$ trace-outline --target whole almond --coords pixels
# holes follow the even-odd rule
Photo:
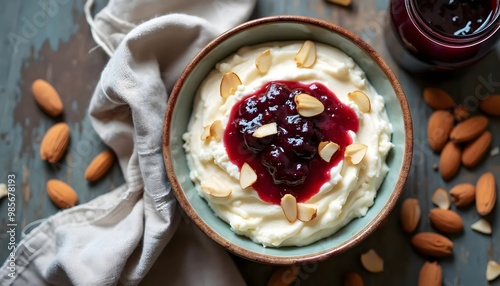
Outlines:
[[[298,266],[293,265],[293,266],[280,267],[275,270],[268,281],[267,286],[285,286],[290,285],[294,282],[298,275],[300,270]]]
[[[421,253],[427,255],[435,257],[443,257],[448,256],[452,254],[453,246],[453,242],[446,237],[442,235],[436,233],[428,232],[423,232],[417,234],[413,236],[411,242],[414,247]]]
[[[480,101],[479,106],[482,111],[487,114],[493,116],[500,116],[500,95],[492,95],[485,98],[486,99]]]
[[[435,109],[449,109],[454,107],[455,103],[453,99],[448,93],[443,90],[438,88],[428,87],[424,89],[423,94],[424,101],[432,108]]]
[[[440,152],[448,141],[452,129],[454,125],[454,116],[450,112],[443,110],[436,110],[430,117],[428,123],[427,135],[428,143],[432,150],[436,152]]]
[[[400,216],[402,227],[405,232],[410,233],[414,231],[417,227],[420,220],[421,213],[421,209],[418,200],[414,198],[406,198],[402,205]]]
[[[452,130],[450,134],[450,138],[453,142],[457,143],[466,142],[474,139],[481,135],[488,125],[488,118],[484,116],[475,116],[467,119],[456,125]]]
[[[496,185],[494,176],[491,172],[487,172],[481,176],[477,182],[476,187],[476,207],[477,211],[480,215],[484,216],[490,213],[494,206],[496,201]]]
[[[33,82],[32,87],[32,92],[34,97],[37,102],[46,113],[51,116],[55,117],[61,114],[63,110],[63,105],[59,95],[55,89],[51,84],[46,81],[41,79],[38,79]]]
[[[422,267],[419,273],[418,286],[441,286],[442,284],[442,269],[440,265],[436,262],[425,262]]]
[[[441,232],[449,234],[453,233],[457,233],[462,231],[464,226],[463,220],[461,218],[457,213],[451,210],[446,210],[435,208],[430,211],[429,218],[434,228]]]
[[[48,129],[43,138],[41,142],[40,149],[40,156],[42,160],[46,160],[51,163],[54,163],[60,160],[66,151],[69,143],[70,135],[70,131],[68,125],[65,123],[58,123]]]
[[[91,162],[88,166],[84,175],[86,180],[93,182],[99,179],[110,169],[114,162],[115,158],[114,153],[110,150],[105,150],[97,155]]]
[[[461,157],[462,151],[460,146],[450,141],[449,141],[442,150],[440,158],[439,167],[440,173],[444,180],[450,180],[458,171],[460,167],[461,161]]]
[[[69,185],[62,181],[54,179],[47,181],[46,187],[49,198],[53,201],[54,204],[60,208],[68,208],[73,206],[77,203],[78,199],[78,195]]]
[[[484,131],[482,135],[477,138],[466,146],[464,148],[461,159],[463,165],[468,168],[472,168],[476,166],[485,155],[489,149],[492,139],[492,134],[488,131]]]
[[[353,271],[350,271],[346,273],[343,278],[343,286],[364,286],[364,283],[362,278],[358,273]]]
[[[347,6],[351,5],[352,0],[327,0],[328,2],[344,6],[348,7]]]
[[[476,190],[474,185],[466,183],[465,183],[454,186],[450,191],[450,195],[451,195],[454,202],[457,207],[462,207],[470,205],[474,200],[475,198],[475,194]]]

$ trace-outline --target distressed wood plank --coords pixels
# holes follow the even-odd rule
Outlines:
[[[14,173],[17,177],[17,241],[19,241],[22,226],[37,219],[44,218],[58,211],[45,194],[45,182],[51,178],[59,178],[72,184],[80,195],[80,202],[85,202],[123,183],[117,164],[108,176],[95,184],[88,184],[83,178],[83,172],[93,156],[105,148],[93,130],[86,114],[90,97],[107,58],[99,49],[88,55],[89,50],[95,45],[85,22],[82,9],[84,0],[76,1],[62,1],[58,11],[43,24],[36,27],[37,31],[32,36],[23,29],[24,19],[30,22],[41,9],[37,1],[9,1],[0,12],[4,23],[0,27],[0,50],[4,56],[0,58],[0,183],[5,182],[7,174]],[[259,0],[252,18],[282,14],[292,14],[316,17],[345,27],[372,45],[384,58],[397,74],[406,93],[411,109],[414,126],[415,148],[412,168],[402,198],[417,197],[421,202],[423,216],[419,231],[433,231],[426,214],[434,207],[430,201],[431,194],[438,187],[450,188],[461,182],[475,182],[479,175],[487,170],[492,171],[500,182],[500,156],[488,158],[473,170],[461,169],[457,177],[445,183],[432,168],[439,158],[426,146],[426,122],[432,110],[426,106],[421,98],[422,89],[427,86],[437,86],[446,90],[473,112],[477,112],[476,99],[484,94],[500,93],[500,45],[481,62],[463,71],[446,78],[418,78],[398,68],[390,56],[382,35],[385,28],[388,0],[353,1],[353,6],[348,9],[319,0]],[[427,258],[415,253],[409,242],[411,237],[399,230],[399,204],[383,227],[358,246],[346,253],[319,263],[302,266],[297,285],[339,285],[343,273],[353,269],[362,275],[366,285],[415,285],[420,267]],[[469,226],[479,218],[474,207],[457,210],[465,222],[465,233],[451,237],[455,243],[454,256],[440,261],[444,271],[444,285],[487,285],[484,276],[487,259],[500,260],[500,251],[496,242],[500,242],[498,208],[488,218],[493,224],[494,232],[492,236],[481,235],[470,230]],[[71,127],[71,145],[68,153],[60,164],[50,165],[38,159],[38,149],[42,135],[51,125],[60,120],[67,121]],[[54,120],[48,117],[37,107],[31,96],[30,89],[31,82],[39,77],[51,81],[61,94],[65,107],[65,117]],[[275,267],[233,257],[249,285],[264,285]],[[374,275],[363,270],[359,262],[359,255],[371,248],[376,249],[386,262],[386,272]],[[6,200],[0,201],[0,260],[7,258],[6,212]],[[500,119],[491,120],[490,127],[494,136],[493,146],[500,146]],[[11,33],[21,36],[26,40],[14,45],[7,36]],[[499,279],[488,285],[500,285]]]
[[[88,53],[95,45],[83,15],[83,5],[85,1],[68,1],[62,0],[57,2],[50,8],[41,8],[38,1],[28,2],[14,1],[7,5],[4,21],[8,23],[0,28],[0,38],[5,39],[0,46],[2,54],[9,55],[0,61],[0,91],[2,120],[0,120],[0,183],[6,182],[7,174],[15,174],[17,178],[16,203],[16,241],[21,240],[21,230],[30,222],[47,217],[59,211],[46,195],[45,184],[47,180],[54,178],[60,179],[72,185],[79,194],[79,202],[83,203],[122,184],[123,180],[118,165],[114,166],[107,178],[92,184],[87,183],[83,176],[86,167],[92,158],[105,148],[91,126],[87,113],[90,98],[99,78],[100,72],[107,61],[107,56],[99,49]],[[71,140],[68,152],[62,160],[55,165],[40,160],[39,149],[41,140],[46,130],[55,123],[63,120],[69,124],[71,132]],[[45,79],[53,84],[61,96],[65,108],[63,116],[54,119],[46,115],[36,104],[31,93],[31,83],[38,78]],[[0,259],[4,260],[11,251],[6,251],[9,238],[6,234],[6,201],[1,201],[0,206]],[[40,15],[46,15],[43,21]]]

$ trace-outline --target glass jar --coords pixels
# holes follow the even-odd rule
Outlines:
[[[429,13],[429,9],[423,14],[423,2],[435,4],[438,0],[431,1],[417,0],[390,0],[390,6],[388,28],[385,35],[388,48],[396,62],[408,71],[416,72],[452,70],[472,64],[486,55],[494,46],[500,36],[500,0],[486,0],[491,9],[489,15],[477,30],[467,35],[455,35],[449,32],[445,32],[434,24],[441,19],[435,17],[443,17],[443,6],[431,11],[434,15]],[[472,2],[481,0],[450,0],[446,2],[461,5],[468,5],[467,1]]]

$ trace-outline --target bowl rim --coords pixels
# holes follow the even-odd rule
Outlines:
[[[375,231],[383,222],[396,205],[401,194],[410,170],[413,148],[413,131],[410,110],[403,90],[397,78],[390,68],[378,53],[369,45],[356,35],[337,25],[319,19],[303,16],[281,15],[260,18],[243,23],[219,35],[204,47],[188,64],[176,82],[169,97],[162,132],[162,147],[165,167],[171,186],[178,201],[184,211],[200,230],[227,250],[244,258],[263,263],[282,265],[290,265],[322,261],[329,257],[343,253],[357,245]],[[398,99],[402,112],[405,130],[405,142],[401,171],[393,191],[383,209],[362,229],[354,236],[333,248],[311,254],[285,257],[264,254],[249,250],[232,243],[220,235],[202,220],[198,216],[186,197],[175,175],[170,154],[170,135],[168,131],[177,99],[184,83],[192,71],[210,52],[227,39],[250,28],[271,23],[287,23],[285,22],[311,25],[337,33],[351,41],[368,55],[377,65],[387,77]]]

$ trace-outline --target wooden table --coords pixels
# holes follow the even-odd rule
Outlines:
[[[0,183],[6,183],[9,173],[16,176],[16,202],[17,242],[21,237],[21,230],[30,222],[50,216],[58,211],[46,195],[45,184],[48,179],[59,178],[71,184],[78,191],[81,204],[122,184],[123,179],[117,164],[105,179],[91,185],[84,180],[83,173],[90,160],[105,147],[93,130],[87,114],[90,97],[108,58],[100,48],[96,49],[83,13],[83,1],[61,1],[60,11],[45,21],[35,19],[40,7],[37,1],[9,1],[4,3],[1,14],[0,41]],[[382,35],[387,17],[388,0],[370,0],[356,1],[350,9],[330,4],[322,0],[259,0],[251,18],[281,14],[294,14],[316,17],[342,26],[358,35],[374,47],[386,60],[398,76],[409,101],[414,122],[415,147],[412,169],[402,197],[416,197],[420,199],[423,213],[419,231],[432,231],[427,215],[433,206],[429,198],[437,187],[449,188],[461,182],[476,182],[479,175],[489,169],[500,182],[500,156],[489,157],[474,170],[461,169],[457,177],[445,183],[432,167],[440,158],[429,149],[426,140],[426,124],[432,110],[424,104],[421,95],[422,89],[427,86],[441,87],[451,93],[457,102],[466,104],[475,110],[473,96],[482,93],[500,93],[500,45],[481,62],[463,71],[446,78],[428,79],[409,74],[396,66],[389,54]],[[419,270],[425,258],[414,251],[409,243],[410,236],[402,232],[399,225],[399,204],[386,224],[364,242],[347,253],[319,263],[302,266],[296,285],[339,285],[343,272],[350,270],[358,271],[363,277],[366,285],[416,285]],[[444,285],[460,285],[465,286],[488,285],[485,279],[486,262],[490,259],[500,261],[500,241],[500,224],[498,206],[488,218],[493,224],[493,236],[483,235],[471,230],[469,226],[480,217],[473,207],[458,210],[466,225],[464,233],[451,237],[455,244],[453,257],[440,260],[444,273]],[[65,120],[71,127],[71,141],[68,155],[60,164],[50,165],[39,159],[39,144],[44,133],[54,122]],[[53,83],[62,96],[66,111],[64,117],[56,120],[45,115],[35,103],[30,91],[31,83],[40,77]],[[242,273],[249,285],[263,285],[276,267],[259,264],[234,257]],[[385,261],[385,272],[373,275],[364,270],[359,261],[359,255],[371,248],[375,249]],[[7,200],[1,200],[0,205],[0,260],[7,258]],[[489,128],[494,134],[493,146],[500,146],[500,119],[491,119]],[[30,30],[24,22],[34,20],[40,22]],[[99,3],[94,10],[98,10],[106,4]],[[500,285],[499,278],[489,285]]]

